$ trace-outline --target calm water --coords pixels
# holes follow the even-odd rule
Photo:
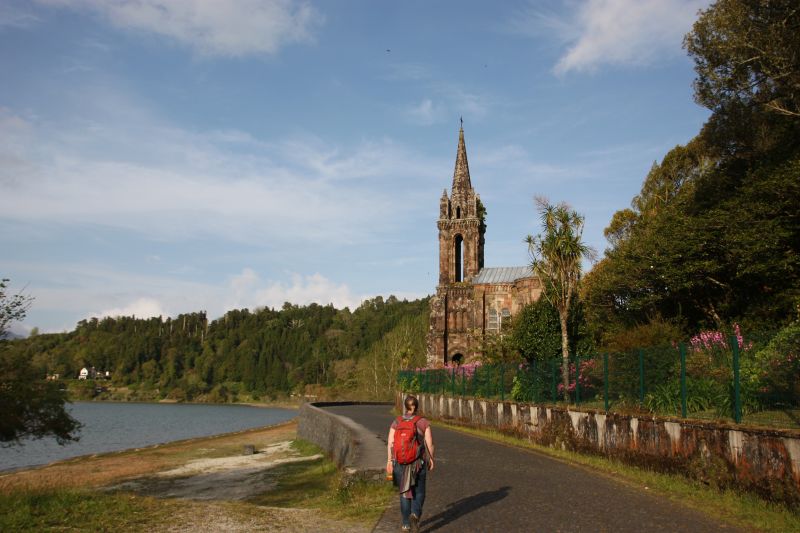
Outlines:
[[[68,406],[73,417],[83,424],[78,441],[60,447],[53,439],[31,440],[10,448],[0,447],[0,471],[48,463],[58,460],[83,455],[135,448],[189,438],[213,435],[280,423],[296,416],[296,411],[285,409],[222,405],[127,403],[76,402]]]

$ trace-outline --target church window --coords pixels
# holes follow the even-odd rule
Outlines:
[[[461,211],[460,207],[456,207],[456,218],[459,219],[461,218]]]
[[[455,239],[455,282],[459,282],[463,281],[462,275],[463,257],[462,249],[463,239],[461,235],[457,235]]]
[[[498,314],[496,309],[490,308],[488,313],[487,328],[488,331],[499,331],[499,319]]]

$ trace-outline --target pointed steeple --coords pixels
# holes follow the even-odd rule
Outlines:
[[[454,192],[458,190],[469,190],[472,188],[470,178],[465,143],[464,139],[463,120],[462,121],[462,125],[459,131],[459,138],[453,180],[452,189]]]

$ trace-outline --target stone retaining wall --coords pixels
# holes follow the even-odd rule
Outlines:
[[[324,450],[327,454],[350,478],[354,476],[366,479],[382,479],[384,474],[386,451],[385,444],[363,427],[348,418],[337,415],[320,408],[329,405],[351,405],[357,402],[317,402],[303,404],[299,411],[297,433],[299,437],[315,444]]]
[[[577,411],[564,408],[466,398],[452,398],[439,395],[419,394],[421,412],[426,416],[464,425],[495,428],[542,445],[615,457],[627,462],[669,472],[679,472],[716,486],[736,486],[757,492],[770,499],[783,501],[791,505],[800,505],[800,431],[763,429],[706,421],[634,416],[585,410]],[[397,407],[401,406],[404,394],[399,393],[396,398]]]

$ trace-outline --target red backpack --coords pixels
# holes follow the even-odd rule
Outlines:
[[[399,464],[409,464],[415,461],[419,457],[420,449],[420,445],[417,433],[417,423],[422,417],[417,415],[410,419],[405,419],[401,416],[397,418],[397,426],[394,433],[393,450],[395,458]]]

